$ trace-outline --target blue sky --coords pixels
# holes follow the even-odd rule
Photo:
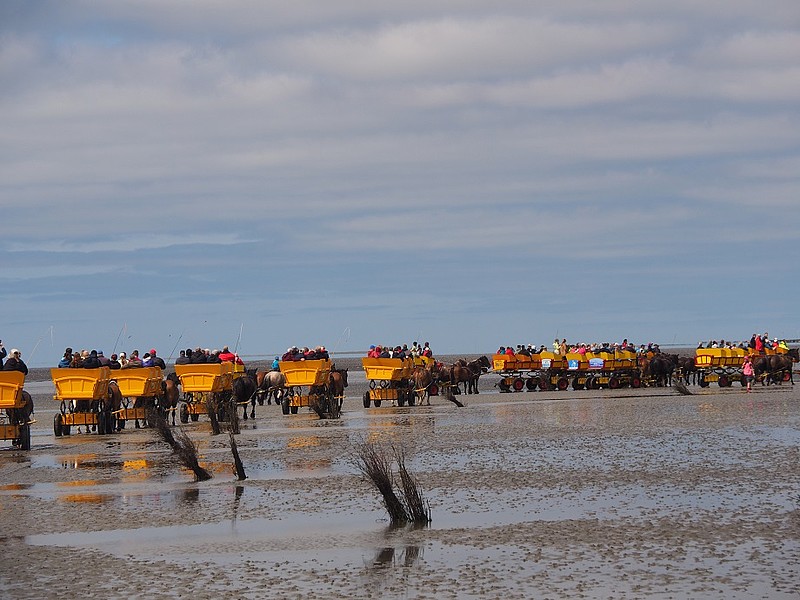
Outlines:
[[[500,345],[569,340],[689,343],[711,338],[743,339],[757,330],[788,338],[800,337],[797,318],[800,199],[800,13],[796,0],[678,2],[411,1],[402,3],[209,1],[49,2],[6,0],[0,4],[0,295],[0,339],[35,364],[54,364],[65,347],[128,350],[234,346],[247,356],[273,353],[295,344],[356,351],[373,343],[430,342],[436,352],[490,352]]]

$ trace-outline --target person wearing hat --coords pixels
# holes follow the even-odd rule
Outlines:
[[[3,371],[19,371],[27,375],[28,373],[28,368],[21,358],[21,353],[18,349],[14,348],[10,351],[10,355],[3,365]]]
[[[279,371],[279,367],[280,359],[278,356],[275,356],[273,362],[272,360],[271,370],[274,371]]]
[[[163,359],[157,356],[155,349],[151,349],[150,354],[152,365],[150,366],[158,367],[165,371],[166,365]]]

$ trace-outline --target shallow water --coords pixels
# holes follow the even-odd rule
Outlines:
[[[800,411],[794,390],[786,388],[747,394],[735,389],[674,396],[669,390],[502,394],[461,397],[468,407],[459,409],[439,397],[430,407],[362,409],[357,398],[348,399],[341,420],[325,422],[310,414],[283,416],[275,406],[259,407],[256,422],[246,422],[236,441],[249,479],[235,482],[226,435],[212,437],[206,419],[183,426],[197,442],[202,464],[215,473],[211,482],[195,483],[151,430],[129,428],[113,437],[84,434],[55,438],[45,416],[56,414],[53,398],[39,397],[31,453],[0,449],[0,512],[7,543],[32,562],[24,576],[41,587],[51,564],[68,554],[95,566],[81,576],[112,596],[125,592],[158,596],[145,582],[168,576],[177,587],[201,599],[234,590],[238,597],[288,596],[351,597],[698,597],[795,597],[799,590],[792,566],[799,555],[797,446],[800,441]],[[431,506],[433,521],[426,529],[390,529],[378,495],[361,477],[353,460],[353,446],[365,440],[400,445]],[[24,591],[19,573],[0,567],[0,591]],[[103,569],[111,569],[125,585],[103,581]]]

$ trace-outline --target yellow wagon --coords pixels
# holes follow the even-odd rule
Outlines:
[[[90,427],[100,434],[113,433],[113,418],[108,401],[108,387],[110,379],[110,367],[101,367],[96,369],[54,368],[50,370],[55,389],[54,401],[60,402],[60,412],[54,416],[54,432],[57,437],[70,434],[71,426],[87,426],[87,433]]]
[[[234,363],[228,362],[220,363],[175,365],[175,372],[179,379],[184,396],[179,415],[182,423],[186,423],[190,420],[197,421],[200,414],[207,414],[207,400],[216,396],[218,406],[222,406],[222,400],[231,394],[233,382],[236,371]]]
[[[408,402],[409,407],[415,403],[413,385],[411,379],[415,364],[415,359],[409,358],[404,359],[398,358],[379,358],[363,357],[362,366],[369,384],[369,390],[364,393],[363,400],[363,408],[369,408],[370,404],[380,408],[382,401],[391,401],[402,407]]]
[[[124,428],[127,420],[135,420],[137,427],[140,421],[146,421],[146,410],[155,407],[163,392],[163,375],[160,367],[137,368],[123,369],[114,371],[112,379],[116,382],[123,399],[123,406],[113,412],[119,428]]]
[[[27,401],[23,392],[25,374],[19,371],[0,371],[0,439],[7,440],[13,440],[14,445],[23,450],[30,450],[31,445],[30,426],[27,413],[25,409]]]
[[[330,384],[331,362],[325,358],[316,360],[286,361],[279,361],[279,369],[286,379],[286,389],[282,401],[282,414],[297,414],[300,407],[308,407],[313,402],[327,403],[331,406],[334,400]]]
[[[737,348],[696,348],[695,364],[698,376],[698,382],[701,387],[705,387],[716,381],[720,387],[730,387],[734,381],[740,381],[742,385],[747,385],[742,375],[742,367],[748,350]]]

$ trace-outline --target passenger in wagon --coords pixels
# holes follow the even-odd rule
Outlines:
[[[142,360],[139,355],[139,352],[136,348],[131,354],[128,359],[127,364],[122,367],[124,368],[141,368],[143,365]]]
[[[15,348],[11,350],[9,358],[5,362],[3,366],[3,371],[18,371],[28,375],[28,368],[21,357],[21,352]]]
[[[152,366],[161,368],[162,370],[166,370],[166,365],[163,359],[157,355],[156,349],[152,348],[150,352],[152,362]]]
[[[192,361],[191,360],[187,355],[187,351],[182,349],[179,353],[179,357],[175,359],[175,364],[180,365],[188,364]],[[191,352],[191,350],[188,351]]]
[[[97,350],[92,350],[89,354],[89,356],[83,360],[83,368],[90,369],[98,368],[102,366],[98,358]]]
[[[68,347],[65,351],[64,355],[58,364],[58,368],[68,368],[71,366],[73,358],[73,349]]]
[[[116,353],[112,354],[109,361],[109,365],[110,369],[115,370],[121,369],[121,364],[118,359],[118,355]]]

